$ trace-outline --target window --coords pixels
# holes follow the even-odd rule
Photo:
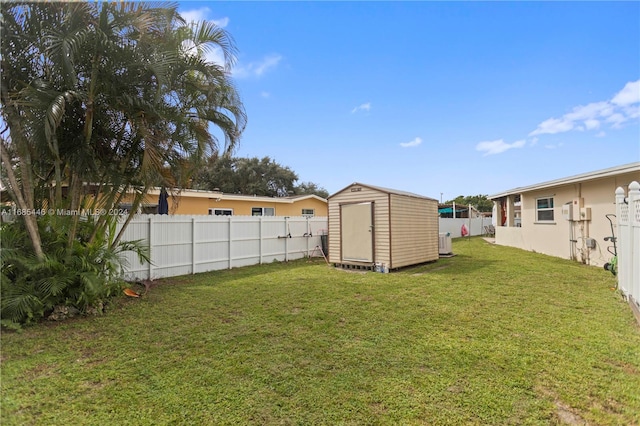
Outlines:
[[[233,209],[209,209],[209,215],[226,216],[232,216],[233,214]]]
[[[275,216],[275,210],[276,209],[272,208],[253,207],[251,212],[252,216]]]
[[[554,203],[552,197],[548,197],[546,198],[538,198],[536,201],[536,222],[552,222],[554,219]]]
[[[309,217],[314,217],[315,213],[315,210],[313,209],[302,209],[302,216]]]

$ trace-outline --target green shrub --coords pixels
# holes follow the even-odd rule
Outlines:
[[[45,258],[39,261],[33,253],[22,221],[1,224],[2,246],[0,251],[1,291],[1,317],[3,325],[16,324],[27,324],[36,322],[49,315],[57,305],[74,308],[83,313],[96,306],[102,306],[104,301],[118,292],[123,284],[121,279],[124,265],[121,255],[122,251],[133,250],[144,259],[149,259],[145,250],[139,242],[123,242],[112,248],[116,222],[115,218],[107,224],[105,231],[98,234],[99,236],[89,243],[89,238],[96,225],[92,217],[83,217],[79,222],[78,238],[70,243],[66,240],[72,221],[71,217],[45,216],[38,220]]]

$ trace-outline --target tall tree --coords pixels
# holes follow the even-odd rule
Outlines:
[[[217,189],[223,192],[240,194],[279,197],[297,194],[315,194],[325,198],[329,195],[324,189],[313,183],[309,182],[296,185],[298,178],[297,174],[288,167],[281,165],[274,160],[267,156],[262,158],[255,157],[249,158],[242,158],[227,156],[212,156],[198,174],[194,176],[193,185],[196,189],[211,190]]]
[[[452,200],[446,201],[446,205],[447,204],[455,203],[461,205],[471,205],[478,209],[478,211],[483,212],[491,212],[493,207],[493,201],[489,200],[487,195],[481,195],[469,196],[463,196],[461,195]]]
[[[220,149],[228,150],[237,144],[246,123],[245,111],[227,70],[234,64],[236,50],[231,36],[210,22],[187,25],[177,12],[177,6],[156,7],[146,3],[1,3],[1,70],[0,89],[1,115],[9,130],[1,136],[0,152],[7,177],[7,187],[18,207],[25,211],[46,207],[76,210],[82,206],[109,209],[118,204],[126,194],[133,194],[132,215],[151,186],[181,187],[187,181],[202,159]],[[40,259],[44,255],[36,215],[22,215],[35,254]],[[227,62],[223,65],[207,62],[202,54],[215,47],[221,48]],[[79,215],[64,222],[69,248],[75,240]],[[91,240],[107,227],[110,218],[103,216],[97,219]],[[224,141],[218,141],[209,131],[209,124],[222,130]],[[111,244],[120,242],[118,235]]]
[[[329,194],[327,190],[323,188],[312,182],[302,182],[296,186],[294,190],[296,195],[304,195],[309,194],[316,195],[322,198],[328,198]]]

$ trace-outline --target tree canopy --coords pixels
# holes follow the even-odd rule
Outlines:
[[[194,177],[192,185],[195,189],[212,190],[219,190],[226,193],[280,197],[292,195],[314,194],[324,198],[328,197],[328,192],[314,183],[308,182],[297,183],[298,175],[288,167],[281,165],[274,160],[267,156],[261,159],[257,157],[247,158],[224,156],[212,156],[202,168]]]
[[[462,205],[471,205],[475,207],[478,211],[483,212],[491,212],[493,208],[493,202],[488,199],[488,195],[481,195],[469,196],[464,196],[460,195],[453,199],[445,202],[445,204],[449,204],[454,203]]]
[[[31,3],[2,2],[0,98],[5,129],[0,144],[3,165],[7,172],[7,187],[19,209],[30,211],[44,206],[74,210],[84,207],[108,209],[119,204],[125,194],[134,194],[132,214],[151,186],[183,186],[205,156],[236,145],[247,121],[244,107],[226,69],[234,63],[236,50],[230,35],[210,22],[187,25],[177,12],[177,6],[154,7],[152,3],[63,2]],[[22,215],[36,255],[43,254],[35,215]],[[208,63],[202,54],[215,47],[222,50],[227,64]],[[68,223],[69,246],[75,238],[77,216]],[[222,130],[225,140],[219,141],[209,131],[209,124]],[[106,223],[106,218],[99,218],[97,229]]]

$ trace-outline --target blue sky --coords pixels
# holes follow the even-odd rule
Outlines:
[[[238,48],[238,61],[232,72],[248,113],[248,125],[235,155],[244,157],[267,156],[297,172],[301,181],[312,181],[333,193],[356,181],[412,192],[445,200],[461,195],[491,194],[517,187],[629,163],[640,160],[640,2],[206,2],[179,2],[179,11],[189,19],[212,19],[232,35]]]

